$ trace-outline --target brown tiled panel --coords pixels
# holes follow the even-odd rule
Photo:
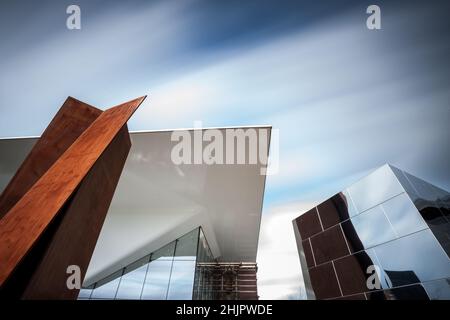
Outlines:
[[[340,297],[341,295],[334,268],[331,262],[324,264],[311,268],[309,271],[311,281],[314,292],[317,299],[326,299],[331,298]]]
[[[339,213],[340,221],[342,221],[346,220],[350,218],[349,206],[349,200],[344,193],[340,192],[332,197],[332,199]]]
[[[103,112],[62,155],[54,164],[29,190],[0,221],[0,263],[2,267],[0,271],[0,284],[1,286],[33,246],[61,209],[86,175],[129,118],[146,97],[142,97],[120,105]]]
[[[356,254],[348,256],[334,261],[336,271],[342,291],[344,296],[358,293],[362,293],[368,290],[366,283],[367,277],[366,271],[369,266],[374,264],[369,257],[365,252],[361,252]]]
[[[10,182],[0,195],[0,218],[6,214],[32,186],[68,148],[92,123],[103,111],[70,97],[69,96],[34,146]]]
[[[349,219],[349,214],[345,197],[340,192],[317,206],[321,221],[324,229],[326,229],[348,219]]]
[[[307,239],[302,241],[302,245],[306,260],[308,268],[312,267],[315,265],[314,260],[314,258],[311,250],[310,239]]]
[[[318,205],[317,208],[323,225],[324,229],[326,229],[337,224],[341,221],[340,218],[339,213],[332,199],[329,199],[324,202]]]
[[[67,290],[66,281],[68,275],[66,271],[68,265],[75,265],[80,266],[82,283],[102,226],[124,165],[131,145],[128,130],[125,125],[100,157],[86,176],[71,199],[63,215],[64,216],[52,238],[52,240],[26,288],[22,298],[27,299],[78,299],[78,289]]]
[[[340,227],[340,225],[337,225],[320,233],[311,238],[311,243],[315,259],[317,265],[342,257],[349,254],[349,251],[347,245]]]
[[[313,208],[297,218],[296,221],[301,237],[303,240],[308,238],[315,234],[322,231],[322,229],[317,212],[316,208]]]

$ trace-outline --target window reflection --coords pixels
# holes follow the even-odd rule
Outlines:
[[[441,279],[434,281],[426,282],[423,284],[425,289],[427,292],[431,300],[450,300],[450,278],[446,278],[448,279]]]
[[[194,280],[196,261],[194,260],[191,261],[185,260],[183,261],[174,261],[173,264],[168,295],[168,300],[188,300],[192,299]]]
[[[140,299],[142,291],[144,281],[148,266],[149,256],[148,256],[132,264],[126,268],[119,285],[118,291],[116,297],[118,299]]]
[[[402,236],[422,230],[428,227],[427,226],[414,205],[408,196],[404,193],[383,203],[382,206],[388,218],[396,232],[398,236]]]
[[[90,299],[91,297],[91,296],[94,286],[92,285],[86,288],[82,288],[80,289],[78,298],[79,300],[83,300]]]
[[[194,231],[187,234],[177,240],[176,247],[175,260],[195,260],[197,253],[197,245],[199,234],[199,229],[194,230]]]
[[[141,299],[162,300],[167,298],[168,287],[170,279],[170,274],[172,266],[174,253],[176,246],[176,241],[171,243],[152,254],[150,258],[151,260],[148,266],[147,275],[144,284]]]
[[[163,300],[167,298],[167,293],[170,277],[170,273],[172,265],[173,260],[154,260],[156,261],[151,261],[148,267],[148,270],[142,293],[142,299]]]
[[[429,229],[424,230],[385,244],[378,246],[373,249],[384,271],[384,275],[387,279],[390,287],[395,286],[399,278],[399,274],[394,272],[403,272],[401,283],[423,282],[437,279],[450,277],[450,263],[448,258]]]
[[[344,200],[347,207],[348,215],[350,217],[352,217],[358,214],[358,212],[355,206],[348,190],[349,189],[347,189],[342,192],[342,197]]]
[[[117,272],[108,277],[101,281],[97,282],[91,296],[91,299],[114,299],[116,295],[117,289],[121,278],[122,272],[122,270],[121,270]]]
[[[212,256],[201,228],[197,228],[149,255],[131,264],[89,287],[80,290],[79,299],[193,299],[193,289],[197,270],[196,266],[198,261],[211,261]]]
[[[213,276],[211,271],[207,265],[214,261],[214,258],[202,229],[200,229],[198,247],[197,258],[197,262],[195,274],[194,288],[193,299],[198,300],[215,299],[214,286]]]
[[[402,287],[399,287],[387,290],[383,290],[371,292],[367,294],[369,300],[430,300],[425,290],[421,284],[416,284]]]
[[[348,191],[358,212],[362,212],[391,198],[405,191],[388,165],[385,165],[354,184],[348,188]]]
[[[355,217],[351,218],[351,222],[353,225],[359,238],[366,249],[385,242],[395,239],[396,237],[395,233],[385,215],[384,212],[380,206],[377,206]]]
[[[316,241],[336,227],[342,228],[350,254],[342,257],[331,257],[336,275],[339,282],[339,290],[333,287],[320,286],[318,282],[310,284],[308,289],[314,289],[316,296],[325,289],[336,290],[330,295],[334,298],[344,295],[346,297],[364,292],[367,299],[450,299],[450,194],[443,190],[399,170],[387,165],[310,210],[318,210],[324,230],[303,241],[311,241],[314,257],[311,252],[310,261],[305,261],[306,268],[311,278],[324,279],[326,274],[318,274],[317,270],[322,264],[320,253],[329,250],[336,253],[336,241]],[[367,281],[373,264],[381,287],[367,287]]]

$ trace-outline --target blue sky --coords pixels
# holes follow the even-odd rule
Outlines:
[[[290,220],[309,207],[340,190],[375,168],[389,162],[445,189],[450,189],[449,141],[450,97],[450,39],[449,4],[444,1],[423,2],[405,1],[151,1],[1,1],[0,6],[0,34],[2,40],[0,66],[0,137],[40,135],[68,94],[102,109],[147,93],[148,98],[129,123],[130,131],[185,127],[192,127],[195,120],[201,120],[204,126],[228,126],[270,124],[280,131],[280,173],[267,178],[259,254],[260,272],[260,293],[263,298],[294,298],[302,295],[295,245],[286,245],[294,240]],[[374,2],[382,8],[382,30],[372,31],[366,28],[366,7]],[[70,3],[81,6],[81,30],[67,30],[65,9]]]

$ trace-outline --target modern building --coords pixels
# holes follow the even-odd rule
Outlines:
[[[296,218],[293,223],[308,299],[356,299],[360,300],[395,299],[450,299],[450,193],[390,165],[384,165],[364,178]]]
[[[115,189],[111,194],[111,201],[99,226],[98,235],[90,238],[89,243],[93,241],[92,252],[82,254],[89,257],[82,271],[82,289],[74,295],[66,292],[65,283],[55,291],[35,290],[32,296],[25,294],[30,286],[29,279],[14,270],[12,275],[19,280],[26,279],[25,290],[14,292],[14,297],[24,298],[111,299],[257,299],[256,272],[256,259],[266,175],[261,174],[266,165],[259,160],[255,163],[212,163],[205,161],[178,164],[173,161],[173,151],[178,142],[173,135],[189,134],[194,142],[196,134],[211,131],[226,137],[228,132],[232,132],[233,139],[256,144],[267,152],[271,129],[270,125],[253,127],[144,131],[128,133],[131,145]],[[6,190],[17,178],[18,172],[23,172],[28,158],[43,154],[35,152],[36,147],[45,144],[46,154],[59,153],[52,167],[45,169],[51,171],[80,138],[74,136],[75,142],[68,143],[67,151],[58,144],[59,135],[45,134],[41,137],[0,138],[0,191]],[[72,229],[70,233],[80,233],[79,243],[74,246],[72,256],[77,256],[86,251],[83,234],[90,234],[89,217],[84,217],[81,232]],[[60,263],[55,270],[49,267],[40,277],[52,279],[51,271],[62,273],[67,279],[66,264]],[[89,188],[89,192],[102,193],[105,187],[105,180],[97,179]],[[69,118],[81,102],[74,99],[66,102],[71,108],[66,107],[64,120]],[[232,148],[233,156],[238,157],[240,145],[236,143]],[[96,208],[96,196],[84,203]],[[2,294],[7,297],[11,292],[5,284]],[[223,157],[229,150],[228,145],[223,141]],[[260,133],[268,134],[268,139],[260,140]],[[73,166],[63,170],[75,171],[79,169]],[[49,138],[56,139],[56,143],[46,143]],[[60,255],[54,254],[51,261],[58,260]],[[209,143],[205,139],[202,143],[203,148]],[[77,198],[80,192],[78,188],[77,194],[70,196]],[[249,157],[247,146],[244,157]],[[85,130],[90,130],[93,124],[89,124]],[[107,159],[112,160],[115,156],[110,154]],[[44,170],[41,179],[48,175]],[[53,244],[54,238],[50,237],[49,243]]]

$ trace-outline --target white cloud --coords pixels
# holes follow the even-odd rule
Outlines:
[[[312,203],[292,203],[287,205],[270,208],[264,214],[262,220],[257,260],[258,266],[258,292],[261,299],[304,299],[306,298],[301,270],[292,223],[292,220],[315,205]]]

